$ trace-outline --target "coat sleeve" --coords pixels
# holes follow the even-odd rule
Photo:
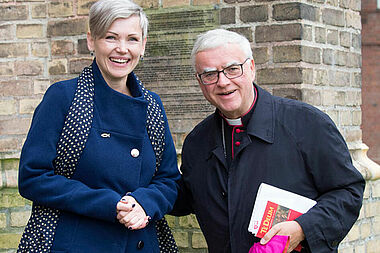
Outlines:
[[[335,252],[339,244],[347,234],[358,217],[362,202],[365,181],[359,171],[353,166],[349,152],[345,142],[335,125],[326,115],[322,116],[313,114],[312,119],[304,121],[308,129],[306,137],[299,141],[304,158],[306,166],[311,175],[314,184],[319,194],[316,205],[305,214],[296,219],[304,231],[307,243],[313,253],[323,252]]]
[[[92,189],[86,185],[79,181],[54,174],[53,161],[57,155],[56,148],[64,123],[65,117],[71,103],[75,89],[71,84],[66,82],[52,85],[47,91],[43,99],[35,111],[29,132],[21,153],[19,171],[19,191],[22,196],[33,201],[34,203],[57,209],[71,212],[90,217],[114,222],[116,218],[116,204],[121,199],[121,195],[109,189]]]
[[[156,173],[147,187],[141,187],[128,194],[135,198],[145,210],[146,214],[155,219],[160,219],[172,209],[177,196],[177,182],[180,176],[177,163],[177,156],[172,137],[170,131],[169,126],[162,103],[158,95],[154,94],[155,99],[159,104],[164,115],[165,127],[165,144],[161,163]]]

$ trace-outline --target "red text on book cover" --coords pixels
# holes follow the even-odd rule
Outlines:
[[[291,221],[302,215],[302,213],[293,210],[283,206],[277,204],[270,201],[268,201],[264,212],[260,226],[258,230],[257,237],[262,238],[272,227],[274,225],[281,222],[287,221]],[[294,250],[300,251],[300,245]]]

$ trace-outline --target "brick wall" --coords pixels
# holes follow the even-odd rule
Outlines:
[[[160,94],[166,109],[176,147],[179,152],[184,138],[193,126],[213,110],[203,98],[193,76],[189,55],[197,33],[216,27],[222,27],[242,33],[251,41],[257,68],[257,83],[274,94],[304,101],[318,107],[329,114],[336,123],[347,141],[357,166],[368,179],[364,204],[358,221],[340,247],[340,253],[375,252],[380,245],[380,184],[377,176],[360,163],[362,138],[361,87],[361,38],[360,1],[352,0],[267,1],[239,0],[141,0],[136,2],[145,8],[151,22],[145,60],[135,70],[147,87]],[[85,0],[64,0],[56,1],[34,0],[0,0],[0,216],[0,252],[14,252],[30,211],[30,202],[21,198],[17,191],[18,158],[34,110],[49,85],[56,81],[77,76],[83,67],[92,61],[86,46],[87,18],[89,6],[95,1]],[[191,215],[184,217],[167,217],[181,252],[207,252],[205,241],[195,217]]]
[[[318,107],[330,115],[337,124],[348,142],[361,141],[361,133],[360,126],[361,122],[360,113],[361,95],[360,84],[361,51],[360,44],[360,1],[308,1],[311,3],[302,3],[287,1],[264,2],[235,4],[236,1],[230,0],[231,6],[221,10],[221,17],[227,17],[222,23],[224,27],[240,30],[252,39],[257,66],[257,82],[277,95],[290,97],[305,101]],[[228,13],[235,15],[233,19]]]
[[[370,148],[368,153],[370,158],[379,163],[380,163],[380,70],[380,21],[380,7],[377,6],[377,0],[364,0],[362,6],[362,43],[363,64],[362,71],[363,79],[362,92],[363,102],[362,106],[363,118],[362,128],[363,132],[363,140]]]

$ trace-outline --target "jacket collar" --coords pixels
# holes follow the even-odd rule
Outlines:
[[[269,143],[274,143],[274,124],[275,120],[274,109],[274,104],[273,97],[271,94],[260,87],[258,85],[254,84],[257,89],[258,96],[254,110],[247,126],[247,133],[263,140]]]
[[[132,96],[128,96],[113,89],[106,83],[95,61],[94,61],[92,65],[95,86],[94,89],[94,103],[95,107],[94,116],[100,118],[96,121],[100,124],[100,128],[114,131],[119,133],[126,134],[130,133],[132,128],[136,137],[144,137],[146,133],[146,129],[145,127],[147,118],[148,102],[144,97],[141,87],[138,83],[136,77],[133,73],[129,73],[127,84],[131,92]]]

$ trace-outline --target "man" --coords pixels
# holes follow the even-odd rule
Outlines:
[[[192,53],[193,64],[196,71],[196,77],[205,98],[216,107],[216,111],[196,126],[185,139],[182,152],[182,177],[180,192],[173,214],[180,215],[195,213],[211,253],[220,253],[224,252],[241,253],[248,252],[253,243],[260,241],[247,230],[259,185],[263,182],[304,196],[316,200],[317,204],[306,213],[295,220],[276,224],[260,242],[265,245],[274,235],[288,235],[290,239],[289,253],[301,242],[303,246],[302,252],[337,252],[338,245],[348,232],[357,218],[360,210],[365,182],[362,176],[353,166],[345,141],[329,117],[314,107],[298,101],[276,97],[254,84],[255,74],[255,66],[250,45],[247,39],[236,33],[220,29],[216,29],[200,35],[195,43]]]

